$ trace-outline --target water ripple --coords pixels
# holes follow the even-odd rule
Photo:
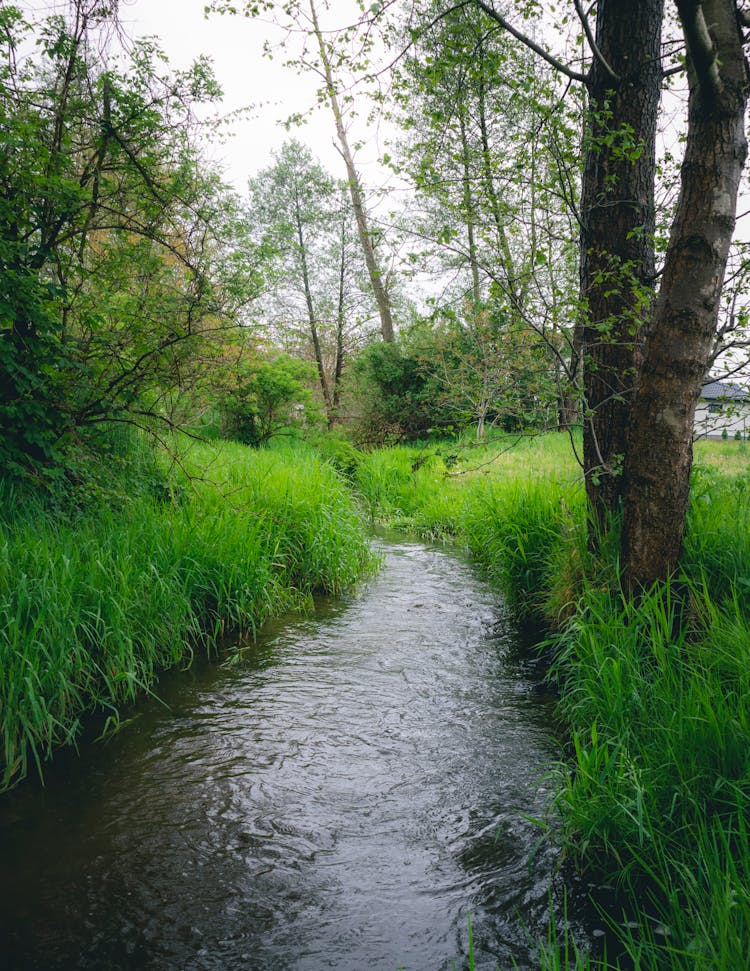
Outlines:
[[[458,555],[406,542],[385,545],[385,569],[358,597],[322,605],[315,618],[292,618],[273,625],[236,666],[203,665],[166,679],[161,689],[168,707],[147,700],[131,730],[54,766],[45,790],[30,785],[13,794],[0,810],[0,945],[8,968],[227,969],[435,971],[463,966],[467,950],[467,913],[472,912],[478,968],[534,967],[528,934],[542,929],[555,857],[549,848],[532,856],[539,830],[527,818],[543,812],[545,793],[539,782],[558,752],[548,733],[550,703],[535,691],[518,656],[515,633],[497,598]]]

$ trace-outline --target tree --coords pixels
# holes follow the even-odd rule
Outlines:
[[[528,329],[508,312],[505,300],[495,297],[482,306],[467,302],[461,315],[446,313],[432,332],[432,340],[418,352],[421,368],[431,379],[436,397],[444,410],[453,416],[454,423],[463,426],[475,422],[477,442],[485,440],[487,425],[497,426],[506,431],[526,430],[544,424],[549,405],[555,401],[555,387],[548,373],[545,342],[538,338],[531,340]]]
[[[575,297],[575,191],[571,193],[571,163],[578,138],[579,105],[565,106],[548,71],[540,71],[520,45],[509,44],[501,31],[489,28],[482,12],[468,4],[439,15],[443,5],[434,3],[423,9],[433,12],[427,28],[412,25],[406,32],[410,44],[394,80],[398,119],[405,133],[398,147],[398,171],[409,176],[416,189],[421,219],[408,207],[405,231],[428,242],[431,257],[445,279],[448,270],[457,277],[442,299],[460,313],[468,296],[477,308],[477,321],[490,290],[495,313],[508,321],[505,331],[516,348],[524,338],[530,349],[545,343],[549,353],[535,356],[541,369],[559,382],[559,421],[566,427],[576,421],[576,408],[571,402],[576,356],[571,350]],[[392,44],[404,44],[404,28],[396,31]],[[498,344],[497,372],[502,372],[504,355]]]
[[[4,47],[0,81],[0,120],[6,148],[0,161],[0,453],[8,469],[20,471],[59,459],[61,443],[106,420],[139,421],[160,415],[163,392],[178,385],[185,371],[186,347],[225,325],[239,291],[252,287],[253,273],[240,285],[239,274],[227,266],[220,272],[236,281],[230,302],[218,297],[213,278],[224,256],[210,226],[221,232],[226,209],[223,186],[202,171],[192,140],[195,126],[193,104],[216,97],[218,90],[205,61],[185,72],[161,77],[162,55],[150,41],[135,45],[116,59],[106,39],[116,27],[116,4],[71,0],[66,11],[30,25],[12,6],[0,6],[0,42]],[[39,41],[32,55],[21,53],[32,28]]]
[[[626,5],[609,0],[597,4],[595,34],[578,0],[575,5],[593,57],[587,73],[572,71],[544,50],[483,0],[474,0],[487,15],[565,73],[588,87],[590,117],[582,193],[581,286],[585,308],[582,346],[587,417],[585,456],[588,495],[602,527],[607,513],[623,508],[622,566],[629,583],[637,590],[671,574],[679,562],[688,499],[694,411],[710,354],[735,213],[739,180],[746,153],[744,122],[748,85],[741,27],[744,17],[734,0],[675,0],[684,38],[690,93],[687,141],[680,172],[682,186],[656,298],[652,299],[654,140],[663,69],[659,41],[665,14],[662,0],[642,0]]]
[[[290,428],[313,422],[319,417],[319,411],[312,401],[308,385],[312,376],[313,365],[285,355],[280,355],[270,359],[259,358],[248,361],[235,372],[235,382],[225,390],[221,406],[225,416],[226,431],[229,436],[249,445],[259,446]]]
[[[320,4],[316,5],[315,0],[296,0],[286,3],[276,3],[272,0],[244,0],[239,5],[232,0],[211,0],[206,11],[235,14],[242,8],[246,16],[256,16],[264,12],[274,11],[279,17],[278,23],[285,31],[288,38],[301,32],[305,37],[301,54],[285,62],[288,66],[310,72],[318,77],[320,84],[317,94],[318,103],[328,103],[333,116],[338,147],[346,169],[348,190],[368,277],[377,306],[383,341],[390,342],[395,337],[388,274],[384,271],[382,255],[377,246],[380,235],[373,228],[349,133],[349,111],[353,98],[345,90],[341,75],[345,68],[361,69],[369,44],[365,36],[359,60],[345,56],[344,51],[352,32],[348,30],[330,32],[322,28],[319,19]],[[302,118],[295,116],[289,122],[299,122]],[[266,49],[270,56],[271,47],[268,43]]]
[[[361,183],[349,141],[343,113],[334,77],[331,54],[333,49],[325,40],[319,22],[314,0],[309,0],[310,21],[320,58],[319,72],[324,82],[324,92],[332,111],[342,158],[346,166],[348,186],[360,241],[370,281],[380,317],[382,339],[387,342],[394,340],[394,331],[390,299],[386,279],[383,273],[375,246],[375,238],[370,226],[370,220],[365,204]]]
[[[252,218],[260,244],[267,256],[267,295],[265,306],[268,317],[275,322],[275,336],[291,350],[300,350],[297,336],[302,328],[307,335],[303,343],[311,348],[329,424],[337,418],[345,359],[352,346],[352,331],[357,331],[368,316],[368,308],[363,307],[359,262],[352,250],[351,212],[340,188],[301,142],[291,139],[278,151],[273,165],[259,173],[250,183]]]
[[[637,585],[649,584],[672,571],[679,560],[689,495],[694,413],[711,353],[723,283],[735,221],[738,188],[747,151],[745,116],[748,94],[748,71],[743,49],[742,15],[733,0],[676,0],[685,39],[690,93],[687,142],[681,172],[681,191],[664,264],[659,293],[649,327],[632,410],[624,469],[623,561],[628,578]]]

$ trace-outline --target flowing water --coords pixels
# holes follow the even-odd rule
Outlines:
[[[268,627],[234,666],[203,663],[164,678],[157,699],[143,701],[132,724],[107,742],[83,746],[80,756],[62,752],[48,773],[44,789],[31,781],[0,800],[0,966],[4,969],[216,969],[430,971],[467,967],[469,914],[477,969],[535,968],[533,938],[544,932],[557,858],[529,817],[542,815],[549,795],[544,773],[560,755],[551,731],[552,707],[520,651],[518,634],[496,595],[457,553],[406,542],[382,541],[384,570],[356,596],[320,603],[314,617],[289,617]]]

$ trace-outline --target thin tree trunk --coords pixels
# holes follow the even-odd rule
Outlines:
[[[360,182],[354,162],[333,80],[333,73],[329,57],[318,21],[314,0],[309,0],[314,33],[318,44],[326,85],[326,92],[334,117],[340,151],[346,167],[351,200],[367,270],[380,315],[382,336],[384,341],[389,342],[394,339],[394,332],[389,294],[376,255]]]
[[[466,127],[464,106],[462,102],[458,107],[461,141],[463,173],[463,200],[468,239],[469,255],[469,260],[472,278],[472,297],[474,305],[478,306],[480,299],[480,282],[476,240],[475,235],[475,210],[471,187],[470,155]]]
[[[300,206],[295,186],[295,216],[304,292],[308,314],[308,320],[316,363],[327,415],[330,421],[332,410],[332,402],[330,389],[325,369],[317,327],[317,319],[310,284],[306,250]]]
[[[513,307],[522,315],[525,296],[518,291],[518,282],[516,270],[507,236],[500,202],[493,177],[493,163],[489,137],[486,113],[486,96],[484,78],[484,52],[480,42],[478,49],[481,67],[478,90],[478,101],[479,123],[482,151],[481,156],[483,171],[483,180],[489,201],[496,232],[499,253],[505,272],[507,294]]]
[[[476,439],[478,443],[484,442],[486,435],[486,420],[487,406],[480,407],[478,417]]]
[[[339,268],[339,280],[336,322],[336,345],[332,403],[333,407],[328,423],[330,429],[339,417],[338,413],[340,400],[344,358],[345,293],[346,263],[346,215],[343,213],[341,221],[341,235],[340,239],[341,253]]]
[[[624,474],[623,566],[630,584],[638,589],[673,573],[681,554],[692,461],[692,439],[695,408],[710,356],[729,247],[734,228],[737,193],[747,149],[744,122],[749,82],[733,0],[706,0],[702,3],[677,1],[688,45],[690,89],[688,136],[682,171],[681,193],[668,249],[652,328],[648,337],[633,409]]]

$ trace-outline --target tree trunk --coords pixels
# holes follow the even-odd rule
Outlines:
[[[475,308],[479,305],[481,295],[479,269],[475,231],[475,209],[472,191],[470,161],[470,153],[466,129],[465,114],[466,110],[462,101],[457,107],[460,128],[463,174],[462,194],[468,240],[469,261],[472,279],[472,300]]]
[[[333,408],[330,389],[326,373],[317,327],[317,321],[310,283],[307,259],[307,249],[305,243],[302,218],[297,188],[295,186],[295,215],[298,245],[304,292],[308,315],[308,320],[315,359],[327,416],[330,423]]]
[[[673,572],[679,560],[688,501],[694,412],[711,351],[729,247],[734,227],[737,192],[747,149],[744,122],[748,88],[748,78],[733,0],[706,0],[702,3],[677,1],[688,45],[690,90],[688,133],[680,197],[667,252],[659,296],[647,342],[633,409],[624,472],[623,566],[629,583],[636,588],[647,586]]]
[[[344,359],[345,292],[346,268],[346,214],[342,214],[340,243],[341,249],[341,257],[339,265],[339,279],[336,322],[336,343],[332,403],[332,410],[329,416],[328,423],[329,430],[339,418],[339,410]]]
[[[587,494],[593,515],[592,540],[619,506],[622,484],[621,471],[626,449],[626,437],[637,363],[637,343],[642,320],[648,316],[654,275],[653,236],[654,218],[655,135],[661,83],[660,50],[663,0],[639,0],[630,4],[617,0],[600,0],[597,6],[596,42],[602,58],[594,57],[589,79],[589,114],[581,201],[580,294],[583,314],[582,345],[584,408],[584,464]]]
[[[389,294],[376,255],[358,174],[354,162],[333,80],[333,73],[329,57],[318,21],[314,0],[309,0],[314,33],[318,44],[326,85],[326,93],[333,112],[340,151],[346,167],[351,200],[366,265],[381,320],[381,333],[384,341],[389,342],[394,339],[394,332]]]
[[[482,149],[481,158],[484,187],[486,191],[495,228],[498,253],[505,275],[505,292],[513,309],[522,317],[525,299],[524,288],[519,289],[518,276],[505,228],[505,221],[493,173],[493,161],[487,121],[487,99],[484,74],[485,70],[484,49],[480,41],[477,52],[481,69],[478,88],[478,120]]]

